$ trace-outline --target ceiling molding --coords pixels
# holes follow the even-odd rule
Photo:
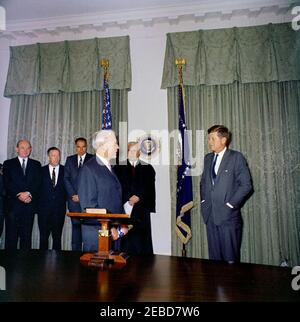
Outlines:
[[[25,37],[34,38],[42,34],[57,35],[66,32],[80,33],[87,30],[102,30],[109,27],[118,27],[122,29],[128,29],[132,24],[147,27],[152,26],[157,23],[167,23],[170,25],[178,24],[182,21],[204,21],[211,18],[223,20],[229,20],[238,15],[251,18],[255,18],[267,11],[276,15],[281,15],[288,14],[291,9],[292,5],[286,1],[277,0],[279,1],[266,1],[262,6],[261,1],[246,2],[242,1],[237,4],[223,3],[221,7],[218,1],[211,1],[211,3],[200,3],[196,5],[178,6],[172,6],[157,8],[141,9],[113,12],[107,12],[69,16],[65,16],[43,19],[35,19],[23,21],[11,22],[7,22],[7,27],[5,31],[0,32],[0,38],[13,39],[20,37]]]

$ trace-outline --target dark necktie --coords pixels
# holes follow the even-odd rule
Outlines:
[[[25,177],[26,171],[25,159],[23,159],[22,164],[22,168],[23,174]]]
[[[135,169],[136,171],[134,164],[134,162],[132,162],[131,167],[131,172],[132,176],[135,176],[135,171],[136,173]]]
[[[81,168],[83,164],[82,161],[82,157],[80,157],[79,164],[79,170]]]
[[[215,154],[213,161],[211,170],[212,174],[212,181],[214,185],[215,180],[217,176],[216,171],[215,173],[215,168],[217,160],[218,154]]]
[[[55,169],[53,166],[52,177],[51,179],[53,187],[55,187],[56,183],[56,176]]]

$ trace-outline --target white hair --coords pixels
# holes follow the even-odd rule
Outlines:
[[[95,150],[96,150],[101,146],[107,142],[108,138],[112,136],[112,134],[115,138],[115,132],[112,130],[101,130],[96,132],[95,132],[92,137],[92,145],[94,149]]]

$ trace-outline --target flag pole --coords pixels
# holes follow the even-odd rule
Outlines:
[[[181,87],[183,102],[183,108],[185,114],[185,93],[183,83],[183,78],[182,69],[185,64],[186,64],[186,60],[183,58],[177,58],[175,61],[176,67],[177,65],[178,70],[179,86]],[[182,243],[182,257],[186,257],[186,250],[185,243]]]
[[[177,58],[175,61],[175,63],[178,69],[178,73],[179,83],[180,86],[182,91],[183,101],[184,113],[185,111],[185,90],[183,84],[183,78],[182,69],[185,64],[186,66],[186,60],[183,58]]]

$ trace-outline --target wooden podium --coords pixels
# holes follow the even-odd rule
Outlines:
[[[125,265],[128,258],[127,254],[123,252],[116,252],[111,249],[111,242],[112,244],[110,229],[112,224],[118,224],[126,219],[130,219],[130,215],[126,214],[103,214],[85,213],[69,212],[65,214],[71,218],[84,219],[96,219],[100,224],[100,228],[98,232],[98,252],[94,253],[87,253],[83,254],[80,258],[80,262],[88,266],[101,267],[101,268],[106,267],[117,264],[119,266]]]

